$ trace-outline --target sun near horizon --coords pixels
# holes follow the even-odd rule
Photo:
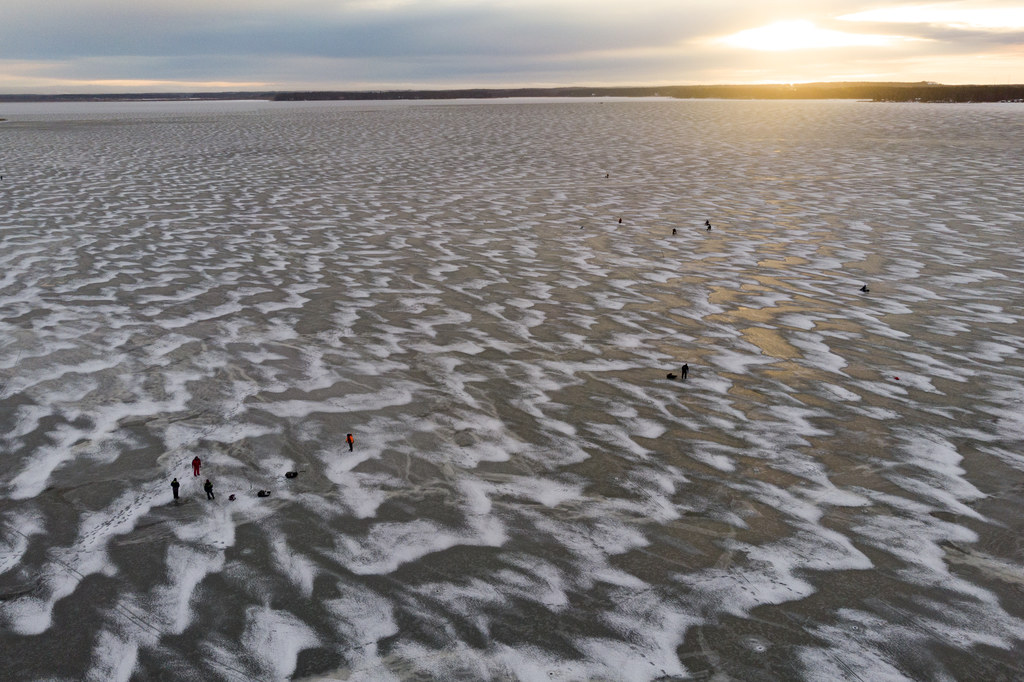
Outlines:
[[[1021,83],[1024,79],[1024,0],[982,0],[878,5],[857,0],[779,5],[742,0],[636,0],[626,9],[611,1],[551,0],[505,4],[482,0],[339,0],[337,5],[319,0],[263,0],[255,5],[225,0],[148,7],[118,13],[118,31],[110,31],[110,9],[103,0],[80,0],[58,16],[17,2],[0,25],[0,93],[67,94],[165,92],[446,89],[589,86],[599,87],[830,82],[935,82],[952,85]]]

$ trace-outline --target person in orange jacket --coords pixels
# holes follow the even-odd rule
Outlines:
[[[193,471],[194,476],[197,477],[200,475],[200,471],[201,461],[197,455],[192,461]]]
[[[348,435],[347,433],[346,441],[348,444],[350,452],[353,451],[354,443],[354,439],[353,434],[349,433]]]

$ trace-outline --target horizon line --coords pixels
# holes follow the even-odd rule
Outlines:
[[[391,99],[402,99],[401,95],[409,95],[419,99],[428,99],[431,94],[442,95],[441,99],[452,99],[461,94],[470,99],[492,96],[496,98],[517,95],[500,93],[536,93],[518,95],[525,97],[559,96],[556,94],[572,92],[572,97],[577,97],[586,92],[593,96],[659,96],[660,91],[666,92],[665,97],[673,97],[672,92],[698,91],[702,89],[728,90],[747,89],[817,89],[884,88],[971,89],[1024,88],[1024,83],[948,84],[923,80],[919,81],[833,81],[750,83],[719,83],[680,85],[634,85],[600,86],[578,85],[551,86],[386,88],[350,89],[319,88],[281,89],[169,90],[46,93],[42,92],[0,93],[0,102],[102,99],[106,100],[155,98],[174,99],[240,99],[247,95],[262,99],[295,96],[349,96],[366,100],[384,97]]]

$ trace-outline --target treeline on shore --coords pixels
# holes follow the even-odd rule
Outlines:
[[[271,100],[280,93],[273,91],[255,92],[241,91],[231,92],[173,93],[111,93],[89,94],[0,94],[0,103],[9,102],[101,102],[124,101],[189,101],[258,100]]]
[[[645,97],[751,99],[849,99],[890,102],[1024,102],[1024,84],[990,85],[946,85],[928,82],[908,83],[840,82],[826,83],[747,85],[713,85],[641,87],[478,88],[474,89],[422,90],[330,91],[112,94],[20,95],[0,95],[0,102],[31,101],[169,101],[263,99],[273,101],[289,101],[487,99],[518,97]]]
[[[845,83],[828,83],[748,85],[711,85],[644,87],[588,87],[432,90],[281,92],[272,97],[278,101],[333,100],[478,99],[520,97],[648,97],[750,99],[850,99],[899,102],[979,102],[1024,101],[1024,85],[944,85],[932,83]]]

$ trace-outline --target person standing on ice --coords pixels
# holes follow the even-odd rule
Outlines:
[[[197,456],[192,460],[192,464],[194,477],[198,477],[200,474],[200,470],[201,462],[200,458]]]
[[[213,485],[211,481],[207,479],[204,485],[204,489],[206,492],[208,499],[215,499],[213,492]]]
[[[684,363],[681,368],[681,376],[682,380],[686,380],[688,373],[688,364]]]
[[[179,499],[179,488],[180,484],[176,478],[173,478],[171,484],[173,496],[174,501]]]
[[[349,433],[348,435],[347,433],[346,441],[348,444],[350,452],[353,451],[354,443],[354,439],[353,434]]]

